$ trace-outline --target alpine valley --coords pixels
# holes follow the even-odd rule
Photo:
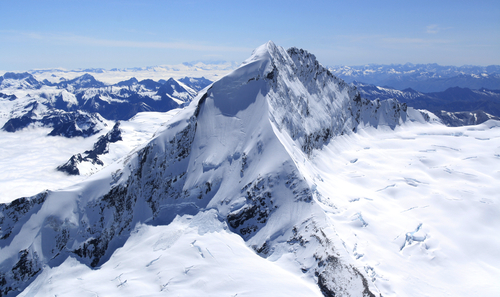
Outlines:
[[[160,81],[131,79],[110,85],[97,81],[89,74],[55,82],[37,80],[32,74],[5,73],[1,78],[2,148],[20,136],[62,144],[57,159],[51,159],[49,173],[72,183],[0,204],[0,296],[383,296],[498,296],[500,292],[500,238],[495,235],[500,228],[500,121],[490,116],[478,125],[443,124],[442,116],[408,106],[395,99],[371,98],[333,74],[305,50],[294,48],[285,50],[271,41],[259,47],[235,70],[212,83],[202,78],[171,79]],[[14,167],[16,155],[2,163]],[[17,154],[30,149],[29,142]]]

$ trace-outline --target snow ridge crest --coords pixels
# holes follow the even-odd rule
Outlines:
[[[270,41],[255,50],[250,58],[245,61],[239,68],[228,76],[243,83],[256,85],[260,79],[264,79],[267,83],[258,87],[262,95],[266,97],[269,107],[269,118],[277,130],[285,132],[302,147],[303,151],[309,154],[314,149],[320,148],[334,137],[340,135],[353,132],[360,126],[388,126],[392,128],[407,120],[406,105],[393,101],[382,102],[363,99],[357,90],[335,76],[318,62],[314,55],[304,50],[293,47],[286,50]],[[222,80],[213,85],[229,83]]]

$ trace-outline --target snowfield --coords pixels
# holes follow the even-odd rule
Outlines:
[[[408,123],[394,130],[382,127],[362,129],[356,134],[338,137],[322,150],[316,151],[310,163],[304,167],[309,180],[317,189],[315,197],[327,213],[350,256],[354,258],[383,296],[497,296],[500,291],[500,258],[498,254],[500,239],[494,235],[500,227],[500,122],[490,121],[482,125],[453,128],[437,124]],[[122,249],[118,249],[100,269],[94,271],[70,256],[60,267],[48,268],[19,296],[75,295],[82,296],[137,296],[147,293],[151,296],[199,296],[321,296],[319,289],[299,275],[287,271],[288,265],[279,260],[272,261],[260,257],[213,212],[203,214],[179,216],[168,226],[137,225]]]
[[[314,284],[303,279],[300,274],[294,274],[267,260],[256,255],[254,251],[247,247],[241,237],[227,230],[228,226],[218,218],[215,210],[193,216],[178,217],[168,226],[158,226],[138,225],[125,245],[116,251],[107,263],[97,270],[92,270],[71,257],[58,267],[46,269],[20,296],[51,296],[55,295],[92,296],[248,296],[323,296]]]
[[[393,100],[371,101],[360,97],[357,91],[325,69],[311,53],[295,48],[285,50],[270,41],[260,47],[237,69],[200,92],[190,105],[167,116],[142,114],[124,126],[129,132],[123,143],[110,143],[110,150],[130,153],[107,156],[105,166],[81,182],[60,190],[48,191],[0,206],[0,293],[6,296],[78,295],[83,296],[360,296],[498,296],[500,292],[500,239],[496,234],[500,227],[500,122],[491,120],[478,126],[449,128],[436,122],[436,118]],[[154,122],[156,133],[145,133]]]
[[[383,296],[498,296],[500,292],[500,259],[499,255],[500,237],[494,235],[500,226],[500,121],[488,121],[482,125],[451,128],[433,124],[406,124],[393,130],[368,128],[351,135],[337,138],[329,146],[315,154],[310,169],[310,180],[317,186],[318,198],[334,223],[335,229],[350,253],[364,269]]]

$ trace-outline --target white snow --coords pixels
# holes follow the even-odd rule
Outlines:
[[[99,155],[99,159],[103,162],[104,165],[93,164],[90,162],[83,162],[77,165],[81,175],[91,175],[101,170],[102,168],[107,166],[127,155],[142,145],[150,140],[155,133],[160,127],[165,126],[172,117],[179,112],[179,109],[175,109],[164,113],[160,112],[142,112],[137,114],[132,118],[127,121],[120,121],[120,127],[122,140],[114,143],[110,143],[108,147],[109,152],[103,155]],[[80,151],[76,151],[73,153],[83,153],[84,150]],[[64,164],[64,162],[58,165]]]
[[[479,126],[452,128],[434,124],[406,124],[393,131],[387,131],[368,128],[352,135],[339,137],[322,151],[317,151],[312,161],[309,176],[317,187],[319,199],[332,220],[338,235],[342,238],[347,249],[368,274],[383,296],[498,296],[500,292],[500,258],[498,252],[500,245],[500,237],[494,235],[500,226],[500,122],[489,121]]]
[[[318,274],[337,295],[361,296],[365,289],[384,296],[499,296],[500,259],[498,255],[500,220],[500,123],[492,120],[478,126],[451,128],[435,123],[424,123],[423,116],[413,108],[397,114],[394,100],[378,105],[356,98],[354,91],[321,69],[313,56],[288,56],[284,50],[270,42],[260,47],[235,71],[219,80],[157,130],[151,141],[141,145],[142,139],[132,132],[124,143],[137,143],[122,150],[137,149],[80,184],[49,194],[38,212],[27,219],[21,230],[14,229],[11,243],[1,249],[0,260],[14,264],[20,249],[31,249],[44,263],[62,261],[60,266],[47,267],[19,296],[84,295],[261,296],[320,296]],[[134,228],[130,235],[126,231],[107,242],[104,235],[98,240],[120,247],[97,269],[88,269],[89,256],[76,261],[74,250],[90,238],[87,227],[92,223],[92,236],[115,231],[123,222],[111,206],[102,203],[101,214],[96,203],[113,188],[126,187],[126,198],[134,197],[132,210],[121,209]],[[54,246],[61,225],[71,234],[58,259]],[[152,118],[139,116],[128,124],[132,131],[150,128]],[[325,142],[305,153],[303,146],[314,141],[314,134]],[[240,215],[241,221],[229,228],[225,222]],[[158,204],[155,213],[148,204],[148,199]],[[108,214],[101,226],[96,222],[103,213]],[[334,129],[335,134],[319,134],[327,129]],[[353,113],[360,117],[359,125],[352,120]],[[365,285],[361,275],[368,277]]]
[[[67,187],[86,178],[85,176],[69,176],[61,172],[56,171],[56,167],[64,163],[74,154],[92,148],[93,143],[97,140],[100,135],[105,134],[105,130],[97,134],[87,138],[79,137],[71,138],[67,138],[60,136],[46,136],[52,130],[49,128],[27,128],[15,133],[11,133],[0,130],[0,189],[0,203],[6,203],[21,197],[28,197],[34,195],[47,189],[55,190]]]
[[[227,230],[226,223],[218,220],[216,211],[210,211],[193,216],[178,217],[168,226],[151,226],[138,224],[125,245],[114,253],[110,260],[97,270],[92,270],[71,257],[56,268],[45,268],[43,273],[27,288],[19,296],[63,296],[67,295],[78,296],[236,296],[322,296],[318,288],[313,284],[303,279],[301,275],[294,274],[259,256],[247,246],[241,237]]]
[[[81,176],[70,176],[56,170],[56,167],[66,163],[72,155],[92,149],[93,145],[101,135],[105,134],[114,125],[109,120],[107,128],[97,134],[87,138],[80,137],[70,138],[55,136],[46,136],[52,130],[48,128],[37,128],[33,127],[12,133],[0,131],[0,168],[3,168],[0,172],[0,203],[6,203],[18,198],[31,196],[47,189],[54,190],[61,189],[86,179],[88,175],[94,174],[106,166],[118,160],[149,140],[159,128],[167,122],[179,111],[172,110],[166,113],[154,112],[145,112],[139,113],[128,121],[122,121],[120,126],[123,140],[109,145],[109,153],[98,157],[104,162],[104,166],[84,162],[78,165]]]

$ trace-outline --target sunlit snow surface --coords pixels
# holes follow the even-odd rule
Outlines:
[[[346,248],[375,283],[383,296],[500,296],[500,259],[499,255],[500,239],[497,232],[500,228],[500,122],[490,121],[482,125],[454,128],[437,125],[406,124],[393,131],[383,131],[370,128],[355,134],[335,139],[329,146],[315,154],[312,167],[308,168],[311,179],[317,185],[318,197],[334,222],[335,229],[344,242]]]
[[[476,127],[447,128],[441,125],[425,123],[421,114],[410,108],[406,110],[393,101],[371,102],[357,97],[355,91],[320,67],[313,56],[297,49],[287,52],[270,42],[256,50],[242,67],[218,81],[172,118],[149,143],[93,175],[84,182],[62,191],[48,193],[40,207],[36,206],[12,232],[0,254],[4,267],[14,267],[5,274],[13,287],[23,291],[23,296],[70,295],[128,296],[145,295],[198,296],[311,296],[336,292],[336,296],[361,296],[368,291],[385,296],[498,296],[500,273],[498,252],[500,223],[499,202],[500,123],[492,121]],[[27,288],[17,280],[23,275],[15,265],[41,270]],[[28,264],[18,256],[26,248],[34,260]],[[8,229],[17,217],[9,216],[6,220]]]
[[[367,128],[358,133],[333,139],[328,146],[314,153],[309,162],[296,158],[298,165],[312,183],[316,184],[316,198],[328,213],[347,251],[365,271],[383,296],[499,296],[500,260],[498,256],[500,220],[500,122],[491,121],[478,126],[450,128],[441,125],[408,123],[394,130]],[[80,296],[160,295],[183,296],[311,296],[322,295],[311,281],[287,271],[285,261],[272,262],[256,255],[239,236],[227,231],[227,226],[218,219],[216,213],[211,211],[194,216],[179,217],[169,226],[140,225],[122,249],[118,249],[107,263],[97,270],[92,270],[70,257],[59,267],[45,270],[20,296],[29,296],[34,291],[41,295],[76,294]]]
[[[64,164],[72,155],[90,150],[99,137],[107,132],[113,126],[110,120],[107,129],[96,135],[86,138],[81,137],[69,138],[57,136],[46,136],[52,130],[48,128],[27,128],[15,133],[0,131],[0,190],[0,203],[5,203],[21,197],[28,197],[41,192],[46,189],[55,190],[63,188],[84,180],[90,175],[100,170],[102,166],[87,164],[82,164],[80,168],[82,174],[77,176],[70,176],[56,170],[57,166]],[[150,139],[156,131],[179,111],[173,110],[166,113],[154,112],[147,112],[139,113],[128,121],[123,121],[120,126],[123,140],[109,145],[109,153],[100,157],[104,164],[108,165],[129,153],[134,149]]]
[[[168,226],[158,226],[138,225],[126,244],[115,252],[113,256],[98,270],[92,270],[75,259],[70,257],[59,267],[45,270],[20,296],[154,296],[322,296],[317,286],[261,257],[248,247],[240,236],[227,230],[228,226],[217,218],[217,212],[213,210],[193,216],[178,217]]]

